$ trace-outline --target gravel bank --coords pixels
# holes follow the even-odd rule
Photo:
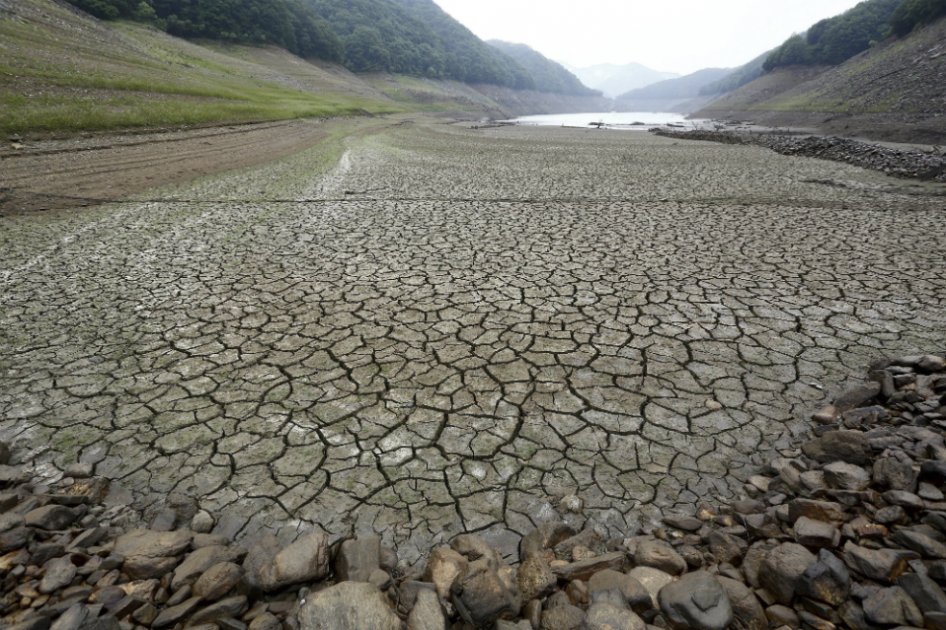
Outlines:
[[[936,154],[897,149],[855,140],[837,137],[808,136],[804,137],[779,135],[770,133],[750,134],[737,132],[700,130],[682,131],[656,129],[651,131],[660,136],[693,140],[701,140],[732,144],[763,146],[783,155],[810,157],[846,163],[882,172],[895,177],[935,181],[946,183],[946,153]]]

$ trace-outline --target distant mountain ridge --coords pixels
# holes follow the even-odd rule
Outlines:
[[[600,91],[606,96],[612,98],[631,90],[669,79],[679,77],[680,74],[658,71],[638,63],[626,64],[601,64],[585,67],[579,67],[563,64],[565,68],[579,78],[583,84]]]
[[[624,93],[615,99],[615,109],[619,111],[638,111],[690,113],[709,100],[709,97],[701,96],[701,89],[732,74],[733,69],[706,68],[682,77],[667,80]]]
[[[528,71],[534,81],[536,91],[564,94],[591,96],[601,96],[601,92],[584,85],[581,80],[562,65],[547,58],[525,44],[513,43],[497,40],[490,40],[486,42],[511,58]]]

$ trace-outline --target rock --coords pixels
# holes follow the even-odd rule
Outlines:
[[[446,630],[446,621],[436,591],[428,590],[424,589],[419,591],[414,605],[407,620],[408,630]]]
[[[873,464],[873,482],[882,488],[911,492],[915,490],[917,485],[918,474],[913,468],[913,464],[908,461],[904,461],[891,457],[883,457],[876,460]]]
[[[504,562],[498,552],[491,549],[475,536],[458,536],[452,543],[453,548],[461,553],[467,550],[469,563],[463,572],[459,574],[452,584],[451,593],[452,601],[461,617],[468,623],[477,627],[491,624],[500,619],[511,619],[517,615],[521,607],[522,601],[517,587],[515,570]],[[477,554],[481,554],[474,559],[470,557]]]
[[[336,574],[341,581],[369,581],[372,572],[380,568],[380,555],[381,549],[380,538],[376,535],[361,535],[356,538],[343,541],[336,556],[335,567]]]
[[[63,530],[71,526],[78,519],[78,514],[71,509],[61,505],[53,504],[37,508],[27,513],[24,518],[25,525],[49,531]]]
[[[919,510],[925,508],[925,502],[918,496],[914,493],[900,490],[889,490],[882,495],[884,500],[889,504],[902,507],[909,510]]]
[[[297,619],[299,630],[363,630],[369,628],[380,630],[400,630],[401,626],[400,619],[388,605],[385,596],[372,585],[361,582],[344,582],[309,595],[298,612]]]
[[[908,549],[915,551],[925,558],[934,559],[946,559],[946,545],[919,531],[904,528],[899,530],[891,537],[894,542]]]
[[[792,629],[801,627],[800,621],[796,612],[790,608],[782,605],[774,605],[767,608],[765,612],[767,617],[771,623],[771,627],[779,628],[783,627]]]
[[[122,567],[122,571],[132,579],[137,580],[142,580],[162,577],[166,574],[172,572],[178,563],[178,558],[172,557],[131,556],[126,558]]]
[[[715,530],[710,533],[708,540],[708,545],[710,550],[718,562],[739,565],[742,561],[748,549],[748,544],[742,539],[727,533]]]
[[[517,575],[517,584],[523,600],[542,599],[551,593],[557,585],[557,579],[550,566],[547,558],[539,553],[534,553],[519,564]]]
[[[207,601],[215,601],[223,597],[237,586],[243,578],[243,569],[237,564],[230,562],[222,562],[212,566],[199,577],[195,583],[193,589],[194,594]]]
[[[39,593],[50,594],[70,584],[77,574],[77,568],[72,562],[69,556],[62,557],[50,560],[45,564],[44,569],[45,573],[39,585]]]
[[[836,461],[840,461],[856,465],[864,465],[870,462],[870,447],[866,435],[859,431],[838,430],[827,432],[821,436],[804,444],[802,450],[806,456],[818,462],[826,464]]]
[[[434,584],[438,594],[444,600],[450,600],[450,590],[455,578],[465,571],[469,563],[465,557],[448,546],[442,546],[436,548],[431,552],[424,575],[424,579]]]
[[[283,626],[277,617],[268,612],[264,612],[252,620],[248,626],[248,630],[282,630]]]
[[[191,520],[190,524],[190,528],[193,532],[201,534],[206,534],[211,532],[215,523],[213,516],[208,512],[204,510],[198,510]]]
[[[826,483],[830,488],[853,491],[860,491],[865,489],[870,485],[871,479],[871,475],[865,468],[841,461],[837,461],[829,464],[824,467],[824,478]]]
[[[196,550],[187,555],[183,562],[174,570],[170,586],[175,592],[187,584],[192,584],[205,572],[211,567],[222,562],[231,562],[239,559],[242,554],[240,550],[222,546],[208,546]]]
[[[843,560],[850,569],[869,579],[888,582],[892,582],[905,572],[907,568],[907,560],[904,554],[888,549],[875,550],[859,546],[849,541],[844,546]]]
[[[764,610],[753,592],[744,584],[736,580],[727,577],[717,576],[717,580],[725,592],[733,609],[733,620],[730,630],[768,630],[768,622]]]
[[[789,502],[789,520],[793,525],[800,517],[806,517],[817,521],[830,522],[841,522],[847,519],[847,515],[843,507],[840,503],[799,498]]]
[[[663,522],[670,527],[683,531],[693,533],[698,531],[703,527],[703,522],[696,518],[691,516],[674,516],[672,515],[663,517]]]
[[[600,593],[613,592],[619,594],[622,601],[636,612],[641,613],[654,607],[654,598],[637,579],[621,572],[613,570],[603,570],[593,575],[588,582],[589,599],[594,603]],[[659,588],[656,588],[654,594],[659,593]]]
[[[646,630],[646,624],[639,616],[630,610],[608,603],[594,603],[588,609],[584,623],[583,630]]]
[[[579,608],[569,604],[564,605],[542,611],[540,630],[582,630],[585,620],[585,613]]]
[[[192,537],[191,533],[184,531],[162,532],[156,532],[148,530],[138,529],[122,535],[115,542],[114,551],[127,559],[134,556],[159,557],[171,557],[180,555],[189,547]]]
[[[63,472],[64,477],[70,477],[76,479],[85,479],[91,477],[94,471],[94,464],[87,462],[79,462],[67,465]]]
[[[643,540],[638,543],[634,558],[635,563],[639,566],[651,566],[672,575],[680,575],[686,571],[687,565],[684,559],[668,544],[660,540]]]
[[[188,623],[197,623],[210,622],[225,618],[237,618],[243,614],[248,608],[248,601],[246,597],[242,595],[238,595],[215,602],[204,608],[193,613]]]
[[[193,597],[177,605],[165,609],[160,612],[151,624],[152,628],[162,628],[174,626],[197,609],[201,602],[200,598]]]
[[[849,571],[843,562],[829,551],[822,549],[819,553],[817,562],[806,569],[796,586],[797,594],[838,607],[848,598],[851,588],[851,581]]]
[[[796,542],[807,547],[812,547],[817,548],[838,546],[841,536],[839,529],[828,523],[811,519],[807,517],[801,517],[795,523],[793,530]]]
[[[719,582],[711,575],[703,571],[685,574],[678,581],[670,583],[661,589],[658,598],[660,608],[672,627],[677,629],[710,630],[725,630],[733,620],[733,610],[728,597]]]
[[[759,588],[761,585],[759,579],[759,574],[766,555],[779,544],[777,541],[764,539],[756,542],[751,545],[744,558],[742,564],[741,569],[746,578],[746,582],[753,588]]]
[[[651,604],[653,608],[658,608],[658,596],[661,589],[673,581],[673,577],[665,572],[649,567],[635,567],[626,574],[635,579],[641,584],[651,597]]]
[[[243,565],[246,581],[252,587],[267,592],[272,592],[291,585],[318,580],[329,574],[328,539],[321,531],[314,530],[300,536],[296,541],[282,549],[274,536],[265,536],[252,545]]]
[[[562,542],[573,536],[577,533],[573,528],[560,521],[543,523],[523,537],[520,543],[520,558],[527,558],[530,554],[553,548]]]
[[[870,382],[852,387],[841,393],[834,401],[834,407],[841,413],[854,409],[868,406],[880,393],[881,389],[881,384],[874,382]]]
[[[620,570],[623,566],[626,558],[624,552],[617,551],[604,554],[576,562],[553,566],[553,570],[558,577],[566,581],[576,580],[574,579],[586,580],[599,571],[607,569]]]
[[[930,613],[935,612],[946,613],[946,594],[935,581],[924,575],[910,573],[904,575],[897,579],[897,583],[910,597],[923,613]]]
[[[795,543],[783,543],[767,553],[762,563],[759,575],[760,584],[775,596],[778,602],[786,605],[790,605],[795,594],[798,583],[808,568],[816,562],[816,557],[804,547]]]
[[[6,442],[0,441],[0,466],[8,466],[11,461],[11,450],[9,446]]]
[[[863,601],[863,610],[868,621],[880,625],[910,626],[918,627],[923,625],[923,615],[912,600],[902,588],[895,586],[879,590]]]

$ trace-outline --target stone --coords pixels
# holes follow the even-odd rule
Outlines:
[[[915,573],[907,573],[898,578],[896,582],[910,597],[923,613],[946,613],[946,594],[936,582],[927,576]]]
[[[562,542],[577,534],[576,530],[561,521],[544,522],[527,534],[520,540],[520,559],[527,558],[530,554],[553,548]]]
[[[739,565],[742,561],[748,549],[748,543],[740,538],[718,530],[713,530],[708,537],[708,545],[710,550],[718,562]]]
[[[882,489],[898,490],[912,492],[916,489],[919,474],[913,469],[913,464],[908,461],[902,461],[893,457],[882,457],[874,461],[872,474],[873,482]]]
[[[534,553],[519,564],[517,575],[517,584],[523,600],[541,599],[550,594],[555,588],[557,584],[557,579],[550,566],[547,558],[539,553]]]
[[[871,474],[863,467],[841,461],[837,461],[829,464],[824,467],[824,479],[829,488],[853,491],[860,491],[865,489],[870,485],[871,479]]]
[[[71,526],[78,519],[78,514],[73,510],[67,507],[60,505],[52,504],[37,508],[25,514],[24,520],[26,525],[44,530],[50,531],[63,530]]]
[[[560,579],[567,581],[578,579],[583,580],[587,580],[593,575],[599,571],[607,569],[620,570],[623,566],[626,558],[624,552],[617,551],[604,554],[580,561],[553,566],[553,570]]]
[[[733,620],[733,610],[728,597],[719,582],[707,572],[698,571],[684,575],[678,580],[663,587],[658,596],[659,607],[673,628],[683,630],[725,630]]]
[[[381,543],[378,535],[361,535],[356,538],[343,541],[339,547],[335,562],[335,570],[339,580],[344,581],[359,581],[368,582],[372,572],[380,568],[380,561]]]
[[[646,624],[637,614],[630,610],[609,603],[601,602],[590,606],[585,617],[583,630],[646,630]]]
[[[450,590],[455,579],[466,570],[469,563],[465,557],[448,546],[436,547],[430,554],[423,579],[434,584],[438,595],[445,600],[450,600]]]
[[[564,605],[542,611],[540,630],[582,630],[585,620],[585,613],[579,608],[569,604]]]
[[[653,597],[638,580],[625,573],[609,569],[595,573],[588,581],[589,599],[595,602],[599,594],[610,592],[617,593],[626,606],[630,606],[636,612],[641,613],[653,607]],[[660,592],[658,587],[655,592]]]
[[[829,523],[815,520],[804,516],[796,520],[793,531],[796,542],[807,547],[812,547],[817,548],[838,546],[841,536],[839,529]]]
[[[153,628],[162,628],[175,626],[179,622],[196,610],[200,606],[201,600],[199,597],[193,597],[177,605],[161,610],[150,626]]]
[[[790,605],[795,595],[798,584],[807,569],[817,561],[816,557],[804,547],[795,543],[782,543],[767,553],[762,563],[759,575],[760,584],[775,596],[777,602],[786,605]]]
[[[208,546],[196,550],[187,555],[183,561],[175,568],[171,582],[171,589],[176,591],[188,584],[192,584],[205,572],[214,565],[224,562],[230,562],[240,559],[242,555],[242,550],[223,546]]]
[[[196,580],[193,589],[194,594],[207,601],[215,601],[223,597],[236,587],[241,581],[243,577],[243,569],[237,564],[230,562],[221,562],[211,567]]]
[[[834,401],[834,407],[841,413],[854,409],[868,406],[880,393],[881,389],[881,384],[874,382],[869,382],[854,386],[842,392]]]
[[[39,586],[40,593],[48,594],[56,591],[70,584],[77,574],[77,567],[75,566],[68,555],[63,557],[50,560],[44,565],[44,574]]]
[[[918,553],[925,558],[934,559],[946,559],[946,544],[939,541],[920,531],[902,528],[897,531],[891,538],[895,543]]]
[[[827,464],[836,461],[840,461],[856,465],[865,465],[869,463],[871,450],[866,435],[859,431],[837,430],[827,432],[819,437],[804,444],[802,450],[806,456],[820,463]]]
[[[193,535],[187,531],[156,532],[149,530],[137,529],[122,535],[115,540],[114,551],[127,559],[134,556],[159,557],[172,557],[180,555],[189,547]]]
[[[458,575],[451,587],[451,599],[461,617],[468,623],[477,627],[491,624],[500,619],[512,619],[520,612],[522,602],[516,582],[516,571],[505,563],[499,553],[490,548],[480,539],[474,536],[460,535],[451,544],[454,549],[462,554],[467,551],[469,563],[463,572]]]
[[[200,509],[192,518],[190,524],[190,528],[193,532],[201,534],[206,534],[211,532],[215,523],[213,516],[205,510]]]
[[[268,593],[292,585],[321,579],[329,574],[328,539],[322,531],[314,530],[300,536],[296,541],[281,549],[277,539],[271,535],[264,536],[251,545],[243,565],[246,582],[252,587]]]
[[[7,466],[10,464],[12,456],[11,450],[8,444],[4,441],[0,441],[0,466]]]
[[[918,496],[914,493],[900,490],[890,490],[882,494],[884,500],[889,504],[902,507],[908,510],[919,510],[925,508],[925,502]]]
[[[671,575],[680,575],[686,571],[687,565],[684,559],[666,542],[659,540],[643,540],[638,543],[634,556],[635,563],[639,566],[648,566],[659,569]]]
[[[627,572],[628,576],[638,581],[644,588],[650,596],[651,600],[651,605],[654,609],[658,607],[658,596],[661,589],[665,586],[673,581],[673,576],[652,567],[636,567]]]
[[[206,607],[194,612],[190,618],[189,623],[194,623],[211,622],[223,618],[238,618],[248,609],[248,601],[245,595],[237,595],[213,603]]]
[[[923,625],[923,615],[916,605],[903,589],[897,586],[880,589],[863,601],[863,608],[866,619],[870,622],[880,625],[911,626],[918,627]]]
[[[702,521],[692,516],[672,516],[664,516],[663,521],[667,526],[687,532],[695,533],[701,529],[703,525]]]
[[[823,548],[819,553],[817,561],[806,569],[796,586],[797,593],[802,596],[826,603],[833,606],[840,606],[850,596],[851,584],[850,574],[844,563],[837,556]]]
[[[801,627],[800,621],[796,612],[787,606],[779,605],[774,605],[769,607],[765,611],[766,617],[771,621],[771,627],[781,628],[782,627],[793,629]]]
[[[369,628],[376,630],[401,630],[401,621],[388,604],[385,596],[376,587],[364,582],[343,582],[308,595],[298,612],[296,620],[299,630],[363,630]]]
[[[789,501],[789,522],[793,524],[801,517],[806,517],[814,520],[826,522],[841,522],[847,519],[847,515],[843,507],[840,503],[808,499],[800,498]]]
[[[768,621],[763,608],[754,593],[744,584],[734,579],[722,576],[715,577],[727,595],[733,610],[733,621],[730,626],[730,630],[768,630]]]
[[[423,589],[418,592],[416,600],[407,620],[408,630],[446,630],[446,621],[436,591]]]
[[[849,541],[844,545],[843,554],[843,560],[850,569],[869,579],[887,582],[892,582],[905,572],[907,568],[907,558],[904,554],[888,549],[869,549],[855,544]]]
[[[249,624],[248,630],[282,630],[283,626],[277,617],[267,612],[265,612],[254,618]]]

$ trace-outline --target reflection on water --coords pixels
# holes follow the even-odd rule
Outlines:
[[[644,130],[656,126],[663,126],[670,125],[691,128],[700,127],[705,121],[697,119],[691,120],[686,119],[683,114],[664,112],[591,112],[589,113],[539,115],[519,117],[508,122],[524,125],[579,127],[586,128],[600,126],[617,129]]]

